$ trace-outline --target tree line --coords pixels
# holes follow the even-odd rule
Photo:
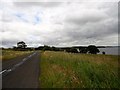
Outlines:
[[[87,47],[57,47],[45,45],[44,46],[40,46],[36,48],[32,47],[34,48],[27,47],[26,43],[22,41],[17,43],[17,47],[15,47],[14,45],[13,50],[19,50],[23,51],[30,50],[31,51],[32,50],[36,50],[49,51],[62,51],[70,53],[84,53],[84,54],[88,53],[92,54],[96,54],[100,52],[98,48],[94,45],[90,45]]]

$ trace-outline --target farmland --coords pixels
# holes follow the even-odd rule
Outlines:
[[[2,60],[8,60],[16,57],[30,53],[32,52],[30,51],[20,51],[8,50],[4,50],[0,51],[3,53],[0,55],[0,58],[2,58]]]
[[[83,54],[74,54],[62,52],[46,51],[41,53],[40,69],[41,69],[39,80],[40,82],[40,87],[43,88],[120,88],[120,86],[118,74],[118,56],[110,55],[101,55]]]

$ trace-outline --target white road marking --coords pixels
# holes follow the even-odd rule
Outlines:
[[[8,69],[7,72],[11,72],[12,70],[13,69]]]
[[[23,61],[26,61],[27,59],[28,58],[24,58]]]
[[[1,74],[5,72],[10,72],[14,70],[21,65],[27,60],[36,54],[36,52],[32,54],[25,58],[20,62],[16,64],[11,68],[10,69],[1,71],[0,74]]]
[[[23,64],[24,62],[23,61],[19,63],[13,66],[13,67],[17,67]]]
[[[8,70],[4,70],[0,72],[0,74],[1,74],[7,71]]]

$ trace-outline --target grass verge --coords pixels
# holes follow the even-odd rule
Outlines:
[[[58,52],[46,51],[41,54],[41,60],[40,67],[41,65],[40,79],[39,77],[40,83],[40,87],[43,88],[120,88],[120,84],[119,82],[120,80],[118,76],[118,56],[108,55],[100,55],[82,54],[73,54],[62,52]]]
[[[8,60],[19,56],[27,54],[33,52],[31,51],[20,51],[8,50],[3,50],[1,51],[2,53],[0,56],[1,59],[4,60]]]

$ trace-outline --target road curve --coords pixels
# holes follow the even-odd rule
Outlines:
[[[5,88],[39,88],[39,72],[40,66],[39,68],[40,62],[40,55],[39,55],[40,53],[39,52],[36,52],[32,53],[32,54],[25,57],[21,58],[21,61],[17,59],[20,59],[18,58],[14,59],[14,62],[16,59],[16,61],[20,61],[19,62],[11,66],[10,65],[6,66],[5,65],[2,67],[9,67],[9,69],[4,69],[2,73],[2,86],[3,90]],[[12,63],[13,61],[12,59],[9,63]]]

